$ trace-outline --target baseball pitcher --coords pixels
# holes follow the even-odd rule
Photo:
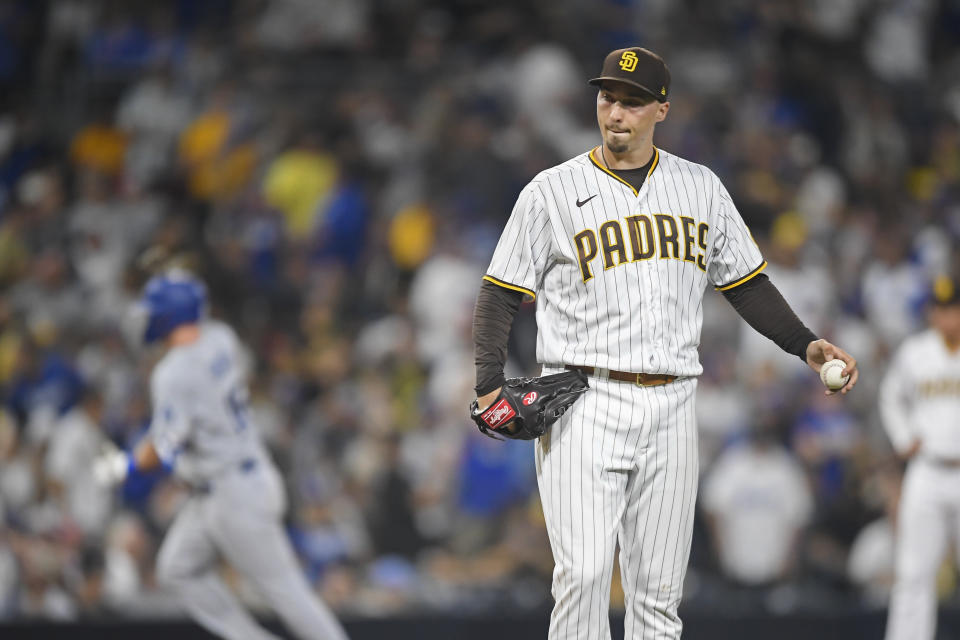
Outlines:
[[[677,613],[690,548],[698,475],[697,432],[694,409],[704,289],[709,285],[721,291],[750,325],[817,371],[826,360],[840,358],[850,379],[838,392],[848,393],[859,377],[853,357],[809,332],[763,273],[766,263],[726,189],[710,170],[653,146],[653,133],[669,112],[670,73],[662,58],[646,49],[635,47],[611,52],[591,84],[597,88],[596,113],[603,144],[537,175],[522,191],[498,243],[478,295],[474,321],[478,397],[470,414],[481,428],[506,437],[534,438],[538,483],[555,564],[552,589],[554,600],[549,639],[609,639],[609,594],[615,546],[619,543],[621,573],[626,599],[626,637],[633,639],[679,639],[682,626]],[[510,326],[523,297],[537,300],[537,360],[542,363],[548,401],[540,406],[538,380],[504,380],[503,369]]]

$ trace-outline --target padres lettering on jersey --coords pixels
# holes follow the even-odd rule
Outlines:
[[[682,216],[678,219],[668,214],[638,214],[621,220],[610,220],[602,224],[598,231],[587,229],[578,232],[573,238],[577,251],[579,268],[584,283],[594,277],[591,263],[598,255],[598,238],[603,257],[602,262],[604,271],[621,264],[654,258],[682,260],[696,264],[701,271],[706,271],[705,259],[709,226],[706,222],[697,223],[693,218]],[[683,228],[682,249],[678,231]],[[694,251],[695,242],[699,252]]]
[[[737,286],[762,271],[766,264],[725,188],[709,169],[657,149],[648,177],[639,191],[605,168],[594,151],[542,172],[524,188],[499,241],[485,279],[538,299],[538,361],[547,363],[584,365],[639,372],[697,375],[702,372],[697,353],[702,322],[702,293],[708,283],[722,290]]]

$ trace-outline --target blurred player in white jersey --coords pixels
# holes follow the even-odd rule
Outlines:
[[[229,326],[204,318],[206,295],[203,284],[185,274],[173,273],[153,277],[146,285],[139,307],[142,312],[142,340],[147,343],[162,343],[166,352],[151,374],[152,420],[149,433],[132,454],[112,450],[95,464],[94,473],[103,483],[118,483],[132,471],[143,472],[167,466],[192,488],[192,494],[169,531],[158,555],[158,576],[164,585],[177,592],[196,621],[215,635],[232,640],[260,640],[277,638],[257,624],[220,579],[217,568],[221,557],[255,585],[291,631],[303,639],[342,640],[347,636],[331,612],[317,599],[305,579],[281,524],[286,502],[282,481],[250,418],[241,346]]]
[[[936,618],[936,575],[952,544],[955,558],[960,556],[960,403],[960,281],[942,276],[934,284],[928,329],[904,341],[895,353],[880,390],[880,407],[882,420],[894,447],[901,456],[909,461],[903,483],[901,500],[897,520],[895,578],[886,633],[887,640],[932,640],[935,634]]]

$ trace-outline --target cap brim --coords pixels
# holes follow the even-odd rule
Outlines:
[[[588,80],[588,84],[599,87],[603,81],[617,82],[632,86],[637,88],[648,94],[656,100],[660,102],[665,102],[667,97],[659,96],[648,88],[638,83],[618,77],[602,76]]]

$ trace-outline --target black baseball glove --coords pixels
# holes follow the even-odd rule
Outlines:
[[[470,414],[480,431],[489,437],[499,439],[496,434],[512,439],[531,440],[538,437],[570,407],[589,386],[585,375],[582,371],[570,370],[540,377],[506,379],[499,394],[489,407],[481,411],[475,399],[470,407]]]

